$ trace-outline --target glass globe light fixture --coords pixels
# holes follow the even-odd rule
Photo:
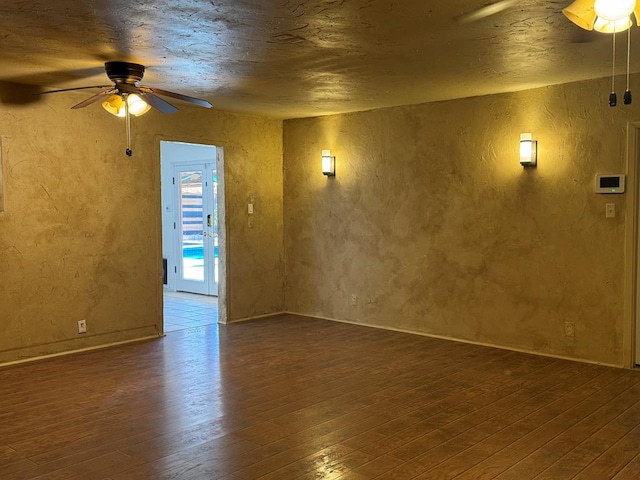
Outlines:
[[[102,103],[103,108],[108,112],[119,117],[123,117],[126,115],[125,100],[124,96],[120,94],[114,94],[104,101]],[[129,109],[129,113],[135,116],[140,116],[146,113],[150,110],[150,106],[138,95],[134,94],[127,94],[126,99]]]

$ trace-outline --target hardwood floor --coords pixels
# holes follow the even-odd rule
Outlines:
[[[0,476],[1,480],[274,479],[388,479],[498,479],[502,480],[549,479],[637,480],[640,476],[640,372],[620,370],[313,319],[283,315],[267,319],[228,326],[211,325],[172,332],[163,339],[24,364],[0,369]]]

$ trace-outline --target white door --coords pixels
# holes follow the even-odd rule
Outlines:
[[[188,165],[181,165],[174,167],[173,175],[175,215],[174,223],[176,254],[176,290],[207,295],[218,295],[218,238],[217,177],[215,163],[199,163]]]

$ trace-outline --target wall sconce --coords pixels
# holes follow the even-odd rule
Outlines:
[[[531,133],[521,133],[520,138],[520,164],[525,167],[530,166],[537,166],[537,141],[533,140]]]
[[[322,150],[322,173],[327,176],[335,176],[335,156],[331,156],[330,150]]]

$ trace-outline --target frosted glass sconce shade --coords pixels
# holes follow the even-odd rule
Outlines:
[[[525,167],[537,165],[537,141],[533,140],[531,133],[522,133],[520,136],[520,164]]]
[[[335,176],[335,157],[331,155],[330,150],[322,150],[322,173],[327,176]]]

